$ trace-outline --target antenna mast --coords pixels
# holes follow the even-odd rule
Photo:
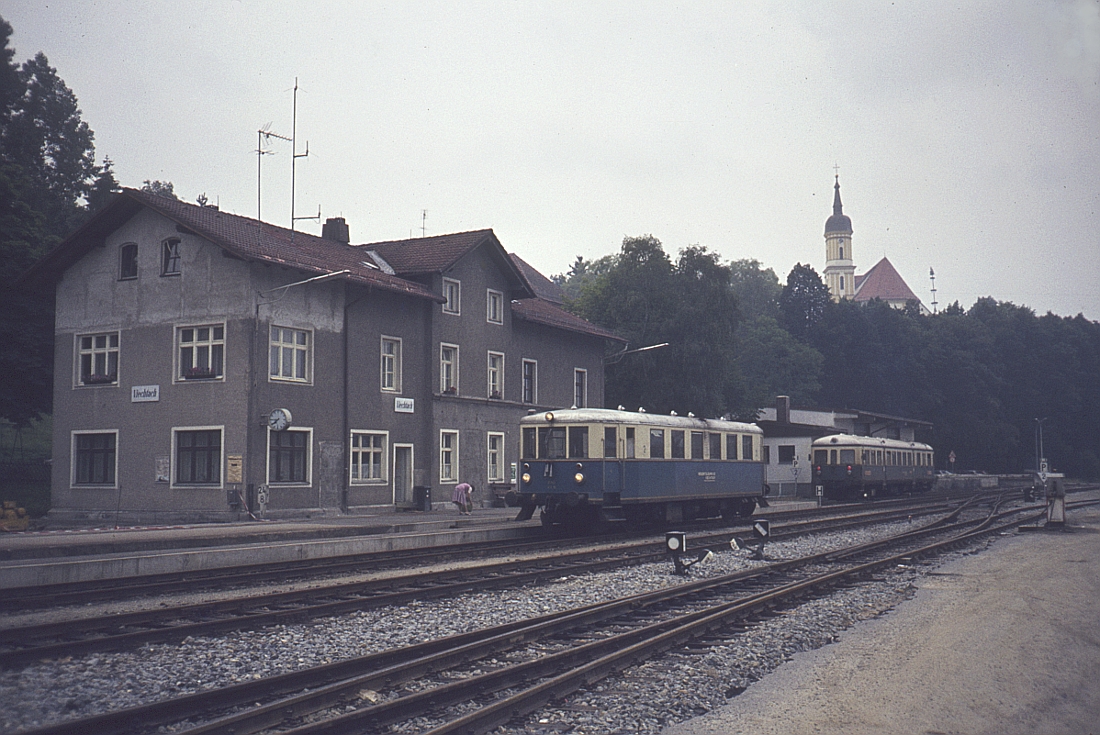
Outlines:
[[[300,218],[295,216],[296,160],[299,158],[308,157],[309,153],[308,144],[306,140],[306,145],[305,152],[301,154],[297,154],[296,141],[296,125],[297,105],[298,79],[296,76],[293,92],[293,109],[292,132],[291,140],[292,144],[292,179],[291,202],[291,232],[293,233],[295,229],[295,222],[300,219],[320,219],[320,206],[316,216],[305,216]]]
[[[935,284],[935,276],[934,269],[930,267],[930,271],[929,271],[931,283],[931,287],[932,299],[931,303],[933,307],[933,314],[937,313],[936,289]]]
[[[257,220],[261,221],[261,187],[262,177],[261,173],[262,155],[270,155],[274,152],[264,149],[263,142],[271,137],[290,142],[291,139],[269,131],[270,123],[258,130],[257,163]]]
[[[426,224],[427,210],[423,208],[422,213],[422,238],[426,236]]]

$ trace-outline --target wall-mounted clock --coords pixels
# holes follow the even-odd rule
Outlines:
[[[282,431],[288,428],[292,422],[291,412],[287,409],[283,408],[276,408],[269,413],[268,422],[269,428],[275,431]]]

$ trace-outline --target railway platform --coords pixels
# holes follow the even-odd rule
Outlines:
[[[534,537],[543,533],[538,516],[528,521],[516,522],[517,508],[476,507],[470,515],[461,515],[451,504],[438,504],[430,511],[406,511],[384,508],[362,514],[313,518],[154,526],[110,526],[0,534],[0,590],[87,581],[342,556],[364,553]],[[793,501],[773,502],[771,510],[810,507],[813,503]]]
[[[113,526],[0,534],[0,590],[63,583],[277,562],[430,546],[527,537],[542,530],[538,519],[517,523],[515,508],[478,508],[467,516],[448,506],[426,511],[396,511],[383,508],[374,513],[295,520],[250,520],[246,522],[117,527]]]

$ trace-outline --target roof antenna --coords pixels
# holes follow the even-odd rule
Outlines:
[[[932,299],[931,304],[933,307],[933,314],[937,314],[936,288],[935,285],[935,276],[934,269],[930,267],[929,276],[930,274]]]
[[[422,213],[422,238],[426,237],[426,222],[427,210],[423,208]]]
[[[295,215],[296,159],[309,156],[308,140],[306,143],[305,152],[301,154],[297,153],[296,142],[296,125],[297,105],[298,79],[296,76],[293,91],[293,103],[292,134],[291,138],[292,146],[292,177],[291,200],[291,236],[292,240],[295,230],[295,222],[299,220],[317,220],[319,223],[321,216],[320,205],[318,205],[318,211],[317,215],[297,217]]]
[[[264,142],[273,137],[290,143],[291,139],[269,131],[271,125],[270,121],[257,131],[258,135],[257,156],[257,221],[261,220],[261,184],[262,178],[261,173],[262,155],[271,155],[275,152],[264,148]]]

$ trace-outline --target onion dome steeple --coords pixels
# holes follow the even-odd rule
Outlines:
[[[834,301],[852,298],[855,294],[856,284],[855,267],[852,250],[852,228],[850,218],[843,214],[840,195],[839,176],[837,173],[834,191],[833,215],[826,220],[824,237],[826,241],[826,266],[822,274],[824,283],[828,288]]]
[[[843,214],[840,193],[839,177],[837,173],[836,178],[833,208],[833,215],[829,217],[825,225],[825,233],[836,232],[850,234],[853,232],[850,218]]]

